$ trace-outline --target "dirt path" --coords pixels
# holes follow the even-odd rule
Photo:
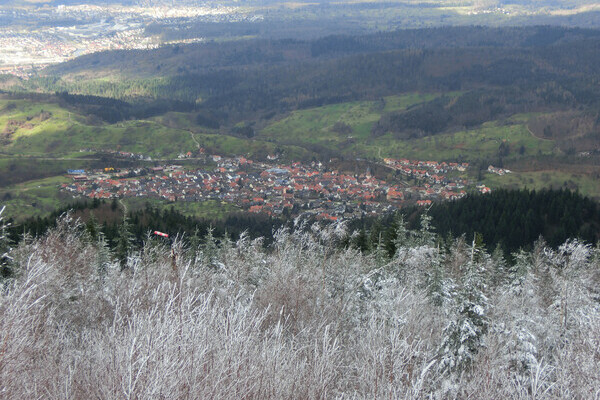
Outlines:
[[[119,204],[122,206],[123,210],[124,216],[127,216],[128,214],[128,210],[127,205],[121,200],[123,199],[119,199]]]
[[[554,142],[555,141],[551,139],[541,138],[535,135],[528,125],[527,123],[526,126],[526,127],[528,131],[531,135],[533,137],[539,140],[546,141]]]
[[[187,131],[189,132],[192,139],[197,146],[198,150],[202,149],[200,144],[195,137],[194,133],[190,130]]]

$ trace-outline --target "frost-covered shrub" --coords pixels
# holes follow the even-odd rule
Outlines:
[[[348,234],[343,225],[315,226],[277,232],[275,244],[265,249],[261,241],[242,236],[236,243],[177,239],[170,245],[149,240],[139,251],[111,255],[100,235],[93,239],[68,215],[59,220],[58,227],[39,239],[27,239],[11,251],[15,272],[13,279],[5,282],[0,301],[0,397],[10,399],[37,398],[167,399],[222,398],[226,399],[417,398],[543,398],[596,398],[600,384],[600,314],[594,285],[590,284],[598,270],[598,258],[589,246],[571,240],[555,251],[540,242],[533,252],[517,254],[514,267],[459,239],[447,247],[438,245],[427,227],[418,232],[403,232],[393,259],[344,247]]]

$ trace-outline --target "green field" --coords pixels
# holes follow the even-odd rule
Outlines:
[[[343,103],[292,112],[289,116],[274,122],[261,131],[257,138],[271,140],[281,143],[305,144],[317,144],[334,149],[351,147],[352,140],[363,142],[369,139],[371,128],[381,117],[383,113],[401,110],[409,106],[429,101],[439,96],[435,94],[407,94],[409,95],[385,97],[383,102],[369,101]],[[353,129],[351,134],[341,134],[333,131],[334,125],[339,122],[349,125]]]
[[[370,157],[403,157],[415,159],[452,160],[459,160],[472,161],[484,159],[492,159],[497,157],[500,145],[504,142],[511,149],[505,159],[508,160],[525,157],[551,154],[555,153],[555,146],[553,142],[538,139],[532,136],[523,122],[517,122],[506,124],[495,121],[483,124],[480,128],[452,133],[436,135],[423,138],[400,141],[389,134],[377,138],[370,142],[356,146],[358,151]]]
[[[412,105],[433,99],[436,95],[412,94],[403,96],[395,96],[384,98],[384,105],[379,102],[355,102],[332,105],[294,112],[284,118],[269,125],[259,133],[259,138],[287,144],[310,147],[316,145],[345,156],[378,159],[385,157],[443,160],[460,160],[471,161],[497,157],[500,145],[504,142],[510,149],[506,159],[511,159],[550,154],[555,152],[554,142],[536,138],[527,130],[527,122],[531,116],[523,114],[515,116],[505,121],[493,121],[483,124],[480,128],[407,140],[399,140],[390,133],[376,137],[371,137],[371,129],[384,112],[403,110]],[[341,134],[333,130],[335,123],[343,123],[351,127],[352,132]]]
[[[59,208],[64,207],[74,202],[73,198],[65,193],[61,193],[59,189],[61,184],[70,182],[71,180],[62,176],[56,176],[49,178],[27,182],[2,188],[0,188],[0,204],[6,207],[4,217],[18,220],[30,217],[44,217]]]
[[[551,170],[547,171],[533,171],[515,172],[502,176],[487,173],[485,174],[483,183],[492,188],[525,188],[539,190],[545,188],[563,189],[576,190],[585,195],[598,199],[600,199],[600,185],[597,179],[582,173],[577,173],[565,172],[558,170]]]
[[[114,150],[125,151],[147,155],[157,159],[176,158],[180,153],[194,152],[199,145],[212,153],[227,155],[241,154],[250,156],[263,155],[275,152],[285,152],[289,158],[306,158],[314,155],[301,147],[293,146],[285,146],[278,148],[277,144],[220,134],[194,126],[191,114],[174,113],[148,120],[127,121],[114,124],[89,124],[85,117],[68,111],[53,103],[36,103],[24,100],[0,100],[0,132],[11,129],[15,131],[4,136],[4,141],[0,143],[0,153],[13,156],[27,156],[61,158],[85,157],[84,153],[79,153],[80,149]],[[45,118],[39,118],[43,113],[47,113]]]
[[[17,155],[67,157],[81,149],[90,148],[106,150],[120,150],[146,154],[156,157],[170,157],[195,149],[195,145],[189,133],[181,130],[168,128],[153,121],[129,121],[115,124],[91,123],[85,117],[62,108],[53,103],[33,102],[25,100],[0,100],[0,132],[4,132],[4,139],[0,151],[6,154]]]

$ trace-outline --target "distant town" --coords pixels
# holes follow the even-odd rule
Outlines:
[[[169,201],[196,202],[210,200],[216,200],[232,204],[247,212],[294,216],[304,214],[330,220],[348,219],[390,211],[408,205],[428,206],[434,201],[454,200],[466,196],[467,191],[491,192],[490,188],[476,184],[462,177],[469,167],[469,163],[460,163],[395,159],[385,159],[383,165],[395,172],[396,179],[392,182],[387,182],[372,175],[369,169],[360,174],[349,174],[330,168],[319,162],[307,164],[296,162],[286,164],[277,162],[277,155],[268,156],[269,162],[253,161],[242,156],[230,157],[211,155],[205,157],[208,166],[203,169],[192,169],[179,165],[168,165],[119,169],[109,167],[99,170],[69,170],[68,174],[72,179],[71,183],[62,185],[62,190],[76,197],[99,199],[124,198],[151,198]],[[117,151],[114,156],[139,160],[150,160],[144,155]],[[190,155],[182,154],[182,159]]]
[[[193,6],[168,7],[164,6],[125,6],[114,4],[100,6],[94,5],[72,5],[42,6],[33,10],[25,9],[0,9],[0,23],[3,19],[40,23],[39,28],[29,23],[25,26],[19,23],[0,25],[0,74],[14,75],[26,79],[47,66],[67,61],[82,55],[108,50],[127,49],[151,49],[164,45],[203,42],[203,37],[166,41],[158,35],[148,34],[145,27],[154,22],[170,22],[182,20],[223,21],[257,20],[262,19],[260,15],[247,14],[238,8],[200,2]]]

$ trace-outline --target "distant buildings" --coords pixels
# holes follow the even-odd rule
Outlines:
[[[454,200],[466,196],[466,188],[470,183],[462,178],[448,178],[444,173],[453,169],[468,168],[466,164],[441,163],[428,161],[386,159],[386,163],[404,174],[420,177],[423,181],[414,187],[402,182],[391,184],[368,173],[351,175],[328,169],[319,163],[305,164],[297,162],[288,165],[282,164],[255,162],[244,157],[227,157],[213,155],[209,158],[218,165],[213,170],[187,169],[180,165],[168,165],[145,168],[117,170],[109,167],[94,171],[68,170],[69,175],[74,178],[72,183],[63,185],[62,189],[76,196],[105,199],[109,198],[136,197],[161,198],[170,201],[195,201],[216,200],[231,203],[249,212],[275,215],[287,213],[291,215],[306,214],[329,220],[355,218],[363,215],[380,213],[399,208],[406,204],[429,205],[435,200]],[[140,156],[130,153],[118,152],[118,156],[136,158]],[[482,186],[476,188],[483,193],[490,192],[489,188]]]
[[[491,165],[488,168],[488,172],[500,175],[501,176],[506,174],[511,173],[511,171],[507,169],[498,168]]]

